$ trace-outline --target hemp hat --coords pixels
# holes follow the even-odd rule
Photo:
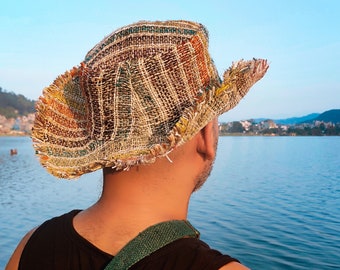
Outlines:
[[[153,22],[141,21],[118,29],[105,38],[88,52],[83,62],[79,65],[61,75],[48,87],[44,89],[42,95],[37,102],[35,122],[32,131],[33,144],[43,166],[53,175],[62,178],[75,178],[104,167],[111,167],[117,170],[123,170],[135,165],[154,162],[156,157],[165,156],[173,149],[189,140],[211,120],[236,106],[253,84],[263,77],[268,68],[267,60],[258,59],[236,62],[224,73],[222,81],[208,52],[208,32],[202,24],[180,20],[176,21]]]

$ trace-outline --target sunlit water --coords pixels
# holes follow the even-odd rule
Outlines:
[[[214,169],[208,181],[202,189],[193,195],[189,216],[190,222],[201,231],[201,238],[206,241],[213,247],[235,257],[252,269],[340,269],[340,137],[221,137]],[[101,189],[101,173],[97,172],[87,175],[76,181],[57,180],[48,174],[39,164],[34,154],[30,139],[26,137],[0,137],[0,269],[3,269],[10,255],[18,242],[26,232],[48,218],[58,215],[75,208],[85,208],[97,200]],[[18,149],[18,155],[10,156],[10,148]]]

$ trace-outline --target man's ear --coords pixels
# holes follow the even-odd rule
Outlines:
[[[218,137],[218,130],[217,119],[215,119],[211,121],[202,129],[201,129],[198,135],[198,139],[197,150],[204,158],[204,159],[211,160],[215,158],[216,153],[216,149]]]

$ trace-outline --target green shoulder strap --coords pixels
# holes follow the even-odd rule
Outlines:
[[[149,227],[145,230],[140,233],[125,246],[123,248],[109,263],[104,270],[126,270],[136,263],[149,255],[155,251],[176,240],[184,237],[199,238],[199,232],[188,221],[184,220],[173,220],[171,221],[163,222]]]

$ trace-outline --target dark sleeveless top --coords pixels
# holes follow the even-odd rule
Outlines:
[[[81,210],[73,210],[73,211],[45,222],[33,233],[23,250],[19,264],[19,270],[54,270],[89,269],[87,270],[104,269],[113,257],[113,256],[102,251],[78,234],[73,227],[73,217]],[[160,249],[137,263],[130,268],[131,270],[162,269],[170,270],[175,269],[217,269],[230,262],[237,260],[227,255],[223,255],[219,252],[210,248],[206,243],[198,239],[192,238],[184,238],[175,241]]]

